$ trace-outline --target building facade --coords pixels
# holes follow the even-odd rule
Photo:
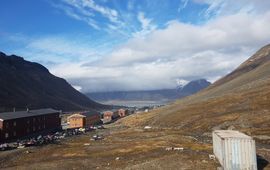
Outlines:
[[[99,112],[86,112],[82,114],[86,117],[85,120],[85,127],[88,127],[101,123],[101,116]]]
[[[69,125],[69,128],[78,128],[89,127],[97,124],[100,123],[101,120],[100,115],[98,112],[93,111],[91,112],[87,112],[77,113],[73,114],[67,118],[67,121]]]
[[[119,109],[118,111],[119,117],[124,117],[128,114],[128,110],[126,109]]]
[[[84,116],[80,114],[74,114],[72,115],[67,118],[68,125],[69,123],[68,127],[71,128],[79,128],[84,127],[85,123],[85,116]]]
[[[26,136],[34,134],[42,131],[59,129],[61,126],[60,116],[60,112],[56,110],[52,109],[40,109],[38,110],[11,112],[0,113],[0,142],[17,139]]]
[[[105,111],[103,114],[103,120],[102,118],[103,123],[108,123],[112,121],[113,112],[111,111]]]

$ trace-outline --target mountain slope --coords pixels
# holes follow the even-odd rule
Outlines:
[[[266,45],[266,46],[262,48],[246,61],[240,65],[237,69],[232,72],[219,80],[213,85],[213,87],[224,84],[225,83],[236,78],[253,70],[262,65],[270,60],[270,45]]]
[[[119,100],[138,101],[170,101],[194,94],[203,89],[209,86],[211,83],[204,79],[198,79],[200,80],[195,80],[188,83],[182,87],[182,86],[175,89],[169,89],[153,90],[137,91],[133,91],[105,92],[87,93],[86,95],[92,99],[98,101],[102,102],[103,101]]]
[[[171,128],[176,128],[186,133],[194,135],[202,135],[215,129],[226,129],[230,128],[240,130],[254,136],[259,139],[265,136],[270,139],[270,89],[270,44],[261,49],[255,54],[231,73],[213,84],[209,87],[196,94],[178,101],[171,105],[169,105],[153,112],[142,114],[141,118],[136,117],[137,121],[128,118],[124,123],[128,125],[135,124],[149,125],[153,126]],[[265,140],[263,142],[270,142]]]
[[[26,61],[22,58],[14,55],[8,56],[3,53],[0,53],[0,97],[0,111],[10,110],[14,108],[19,109],[24,109],[28,107],[32,109],[37,108],[42,108],[51,107],[55,109],[68,110],[78,110],[90,108],[100,108],[104,106],[91,100],[79,92],[74,89],[67,81],[61,78],[57,77],[53,75],[43,66],[37,63],[30,62]]]

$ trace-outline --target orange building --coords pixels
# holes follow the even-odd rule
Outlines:
[[[67,118],[67,122],[69,123],[69,128],[76,128],[89,127],[97,124],[100,123],[101,119],[100,118],[100,114],[97,112],[84,112],[82,113],[77,113],[73,114]]]
[[[69,128],[77,128],[84,127],[85,123],[85,116],[84,116],[80,114],[74,114],[72,115],[67,118],[67,122],[69,123]]]

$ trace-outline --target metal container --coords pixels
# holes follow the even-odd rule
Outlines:
[[[213,139],[213,151],[216,157],[217,158],[224,169],[225,170],[257,170],[257,166],[256,151],[255,142],[251,137],[237,131],[227,130],[217,130],[212,133]]]

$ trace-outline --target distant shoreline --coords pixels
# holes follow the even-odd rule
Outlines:
[[[172,101],[140,101],[134,100],[130,101],[118,100],[110,100],[108,101],[97,101],[100,103],[107,105],[117,105],[132,107],[136,107],[153,106],[164,105],[169,103],[170,102]]]

